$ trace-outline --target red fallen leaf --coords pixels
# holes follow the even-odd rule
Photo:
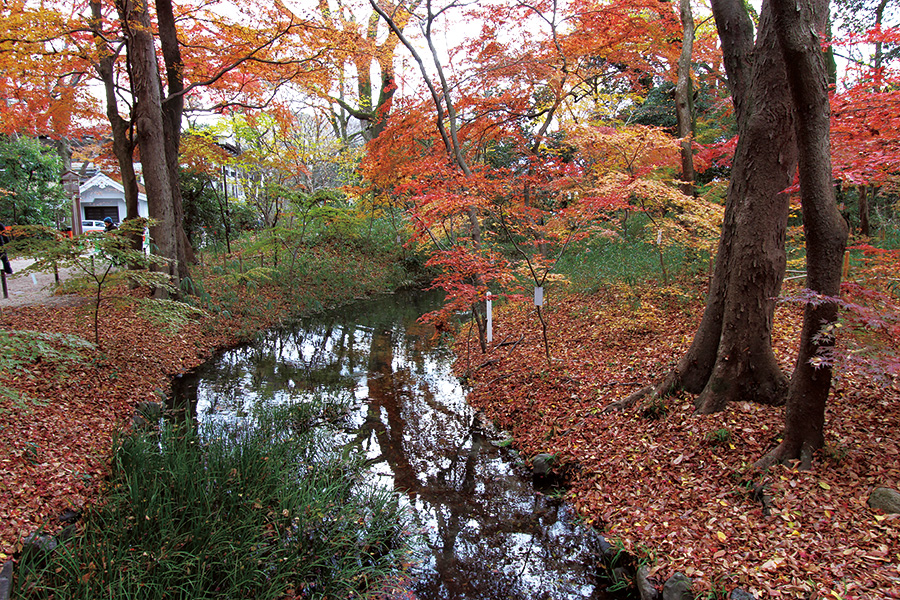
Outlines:
[[[878,452],[886,437],[885,424],[900,420],[900,391],[873,387],[865,379],[845,375],[835,389],[836,400],[829,405],[827,444],[841,450],[840,458],[818,457],[812,474],[776,467],[765,481],[770,498],[769,515],[741,482],[761,483],[755,474],[735,477],[770,448],[769,441],[781,427],[779,411],[748,404],[735,405],[719,415],[694,418],[692,400],[687,394],[668,399],[669,414],[658,420],[645,420],[638,411],[602,414],[597,409],[627,395],[633,388],[604,383],[635,380],[621,375],[640,370],[647,385],[661,376],[690,340],[691,319],[674,315],[656,329],[631,337],[620,326],[628,317],[627,304],[618,305],[613,291],[590,297],[560,298],[546,315],[550,334],[567,352],[558,373],[533,368],[542,362],[540,333],[526,310],[503,311],[494,323],[516,339],[526,336],[513,352],[497,348],[481,360],[500,359],[472,374],[469,402],[513,434],[517,448],[527,455],[563,449],[564,464],[577,464],[571,486],[581,515],[607,524],[607,535],[635,552],[645,547],[657,552],[656,574],[660,579],[689,567],[702,574],[701,586],[715,580],[792,597],[809,595],[815,589],[835,589],[831,566],[838,564],[845,578],[840,585],[871,580],[889,582],[897,575],[890,562],[867,560],[864,555],[879,557],[878,546],[900,547],[900,527],[871,519],[859,483],[900,479],[900,462],[894,454]],[[780,306],[776,314],[776,354],[788,371],[796,349],[791,347],[801,324],[797,312]],[[708,444],[709,435],[724,427],[731,431],[732,445]],[[875,600],[890,583],[857,594],[856,598]],[[553,423],[583,421],[583,426],[558,427],[551,437],[546,436]],[[647,347],[656,347],[656,363],[643,361]],[[641,292],[642,306],[659,301],[657,295]],[[533,415],[554,405],[551,418],[532,419]],[[779,554],[792,559],[771,556],[773,540],[777,540]],[[458,352],[460,369],[466,369],[466,353]],[[727,538],[721,542],[715,534],[720,530]],[[817,486],[822,479],[831,490]]]

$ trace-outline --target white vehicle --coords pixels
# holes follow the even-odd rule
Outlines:
[[[95,231],[105,231],[105,224],[103,221],[89,220],[82,220],[82,231],[85,233]]]

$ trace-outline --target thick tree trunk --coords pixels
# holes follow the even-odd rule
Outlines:
[[[184,65],[181,55],[173,8],[172,0],[156,0],[156,7],[160,42],[166,70],[167,96],[162,105],[165,144],[175,219],[179,280],[190,277],[189,264],[196,262],[192,247],[183,227],[184,216],[182,196],[179,179],[179,160],[181,128],[184,102],[184,81],[183,77]]]
[[[157,249],[156,254],[170,261],[164,269],[172,278],[173,284],[178,285],[177,253],[178,253],[172,192],[165,146],[160,82],[150,16],[146,0],[124,0],[119,3],[120,17],[127,36],[133,88],[136,100],[134,115],[145,185],[147,192],[150,217],[157,222],[150,230],[151,237]],[[156,297],[165,297],[168,293],[158,288],[155,292]]]
[[[764,2],[750,77],[746,78],[746,57],[726,55],[726,65],[739,65],[733,82],[729,73],[739,124],[739,137],[714,273],[703,318],[690,348],[673,371],[657,389],[660,394],[679,388],[698,394],[697,411],[706,413],[721,410],[730,400],[745,400],[771,404],[783,401],[787,388],[787,379],[780,369],[771,348],[771,334],[775,299],[779,294],[786,265],[784,242],[788,210],[788,196],[781,192],[790,185],[796,166],[796,146],[793,128],[793,108],[790,101],[783,59],[774,31],[771,9]],[[717,0],[712,6],[724,11],[731,21],[742,3]],[[716,16],[720,35],[734,36],[745,30],[734,25],[724,26],[717,11]],[[723,39],[723,49],[745,52],[748,44],[739,40]],[[747,90],[742,99],[740,90]]]
[[[807,252],[807,287],[815,293],[832,298],[839,296],[843,253],[846,245],[847,227],[836,206],[830,154],[830,111],[827,86],[827,74],[820,36],[828,10],[828,0],[772,0],[777,33],[784,53],[792,99],[797,109],[797,129],[802,210]],[[828,362],[815,366],[812,361],[821,355],[821,351],[833,345],[833,338],[829,329],[837,319],[837,303],[831,302],[806,304],[800,347],[788,397],[785,418],[785,433],[782,443],[760,461],[761,466],[792,459],[801,459],[801,466],[808,467],[814,451],[822,447],[826,401],[830,390],[832,370]]]
[[[683,193],[690,196],[694,195],[695,191],[693,183],[695,176],[693,163],[692,140],[694,128],[692,99],[691,64],[694,35],[694,23],[689,0],[680,0],[680,14],[683,30],[683,40],[682,49],[677,68],[677,83],[675,89],[675,97],[678,137],[682,139],[681,144],[681,162],[682,166],[681,179],[684,183],[680,186]]]

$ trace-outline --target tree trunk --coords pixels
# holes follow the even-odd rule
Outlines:
[[[184,64],[181,56],[173,8],[171,0],[156,0],[156,7],[160,41],[166,72],[167,96],[162,103],[165,145],[170,184],[172,188],[173,209],[175,218],[178,270],[179,280],[190,277],[189,264],[196,262],[192,247],[183,227],[184,216],[182,196],[179,179],[179,158],[181,129],[184,101],[184,82],[183,78]]]
[[[870,234],[869,211],[869,205],[868,186],[864,185],[857,186],[858,194],[858,206],[859,228],[860,235],[868,237]]]
[[[750,76],[746,79],[748,56],[730,56],[729,52],[746,52],[747,42],[730,38],[747,33],[744,28],[724,24],[734,22],[739,11],[745,10],[740,2],[717,0],[713,5],[726,56],[725,65],[737,65],[734,77],[728,72],[739,124],[739,137],[713,277],[703,318],[689,350],[676,367],[658,388],[658,393],[667,393],[679,388],[698,394],[697,411],[707,413],[722,410],[728,401],[739,399],[771,404],[783,401],[788,381],[780,369],[771,348],[771,334],[775,299],[779,294],[786,266],[785,233],[788,210],[788,196],[781,192],[790,185],[796,166],[796,146],[793,125],[793,108],[790,101],[783,58],[773,28],[772,14],[767,1],[763,6]]]
[[[98,0],[92,0],[90,4],[92,14],[91,29],[99,59],[94,66],[104,86],[106,114],[111,127],[113,152],[119,165],[126,208],[125,220],[139,218],[138,202],[139,190],[134,165],[134,151],[135,143],[132,136],[131,123],[120,115],[116,92],[116,85],[114,73],[114,64],[117,57],[110,49],[103,34],[102,3]],[[141,240],[137,238],[131,241],[133,249],[141,250]]]
[[[802,207],[807,253],[807,287],[817,294],[832,298],[839,296],[842,262],[847,236],[847,227],[836,206],[830,154],[830,112],[825,61],[818,32],[823,30],[828,11],[828,0],[772,0],[775,26],[785,59],[791,96],[797,112],[796,127],[799,151],[799,169]],[[801,459],[801,466],[808,468],[814,451],[822,447],[826,401],[830,390],[832,371],[827,361],[815,366],[812,361],[822,357],[821,352],[833,345],[832,327],[837,318],[838,308],[836,302],[808,303],[805,308],[799,352],[790,387],[785,416],[785,434],[782,443],[759,462],[767,466],[779,461]]]
[[[694,130],[691,75],[691,62],[694,37],[694,24],[689,0],[680,0],[680,16],[683,28],[683,45],[677,68],[677,83],[675,89],[675,98],[678,135],[681,140],[681,162],[682,166],[681,179],[684,183],[680,186],[685,195],[693,196],[695,192],[693,183],[695,176],[693,163],[692,140]]]
[[[721,43],[728,84],[739,127],[746,113],[747,100],[749,92],[754,44],[754,25],[743,2],[732,0],[712,0],[711,5],[714,14],[717,30]]]
[[[163,269],[172,277],[173,284],[178,285],[177,252],[178,253],[172,193],[166,154],[159,74],[147,0],[122,0],[118,5],[123,27],[126,33],[134,94],[136,99],[134,117],[145,185],[147,192],[150,217],[157,223],[149,230],[159,256],[170,261]],[[157,289],[154,293],[158,298],[167,296],[165,290]]]

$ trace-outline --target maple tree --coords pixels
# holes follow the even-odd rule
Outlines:
[[[483,321],[475,307],[487,291],[516,293],[523,279],[511,276],[518,270],[538,288],[552,269],[553,255],[618,211],[654,209],[658,216],[690,211],[672,210],[674,197],[662,173],[677,155],[665,134],[616,122],[623,132],[596,127],[603,118],[618,119],[599,107],[607,105],[604,90],[634,86],[651,71],[674,64],[675,46],[656,42],[675,30],[677,21],[669,9],[641,2],[575,3],[562,8],[549,1],[485,7],[474,12],[484,24],[481,34],[463,47],[473,66],[460,76],[450,76],[432,41],[438,18],[457,7],[454,2],[438,8],[427,3],[420,24],[430,57],[422,53],[397,27],[391,26],[417,62],[430,98],[428,104],[409,102],[384,130],[390,135],[371,144],[363,166],[373,193],[391,193],[405,201],[417,231],[416,242],[431,242],[437,250],[431,264],[444,269],[437,283],[451,294],[444,315],[466,306],[478,323],[483,348]],[[604,175],[609,171],[625,173],[623,179]],[[516,37],[516,44],[503,43],[505,36]],[[715,225],[714,212],[701,212]],[[513,246],[509,257],[503,244]],[[497,23],[508,28],[501,35]]]
[[[12,252],[21,257],[28,257],[33,260],[20,274],[26,274],[53,271],[58,273],[60,269],[72,268],[94,284],[93,341],[98,348],[102,347],[100,335],[100,313],[104,290],[111,286],[112,281],[121,279],[114,271],[118,266],[133,265],[142,269],[126,272],[128,281],[135,287],[155,288],[168,286],[168,279],[161,274],[152,272],[146,269],[163,260],[156,256],[144,254],[141,250],[133,250],[131,239],[140,238],[148,224],[146,219],[141,218],[123,221],[121,228],[101,234],[90,233],[71,237],[63,234],[56,229],[32,225],[18,228],[16,232],[18,238],[11,246]]]
[[[857,195],[857,219],[860,235],[870,236],[870,207],[874,206],[879,191],[891,193],[896,189],[897,183],[895,168],[900,144],[897,134],[899,124],[895,106],[900,96],[897,86],[900,76],[897,56],[890,60],[877,51],[874,61],[853,62],[846,70],[840,86],[832,95],[832,153],[836,178],[847,188],[855,188]],[[834,40],[840,54],[854,55],[854,48],[865,45],[880,45],[886,43],[900,44],[900,28],[879,27],[850,35],[847,39]]]
[[[43,136],[56,141],[63,141],[100,132],[94,127],[99,106],[87,85],[90,78],[90,64],[81,57],[75,44],[59,33],[70,28],[71,6],[55,10],[51,7],[17,0],[6,4],[0,10],[0,61],[4,67],[0,83],[0,128],[4,133],[26,135],[34,137]]]

